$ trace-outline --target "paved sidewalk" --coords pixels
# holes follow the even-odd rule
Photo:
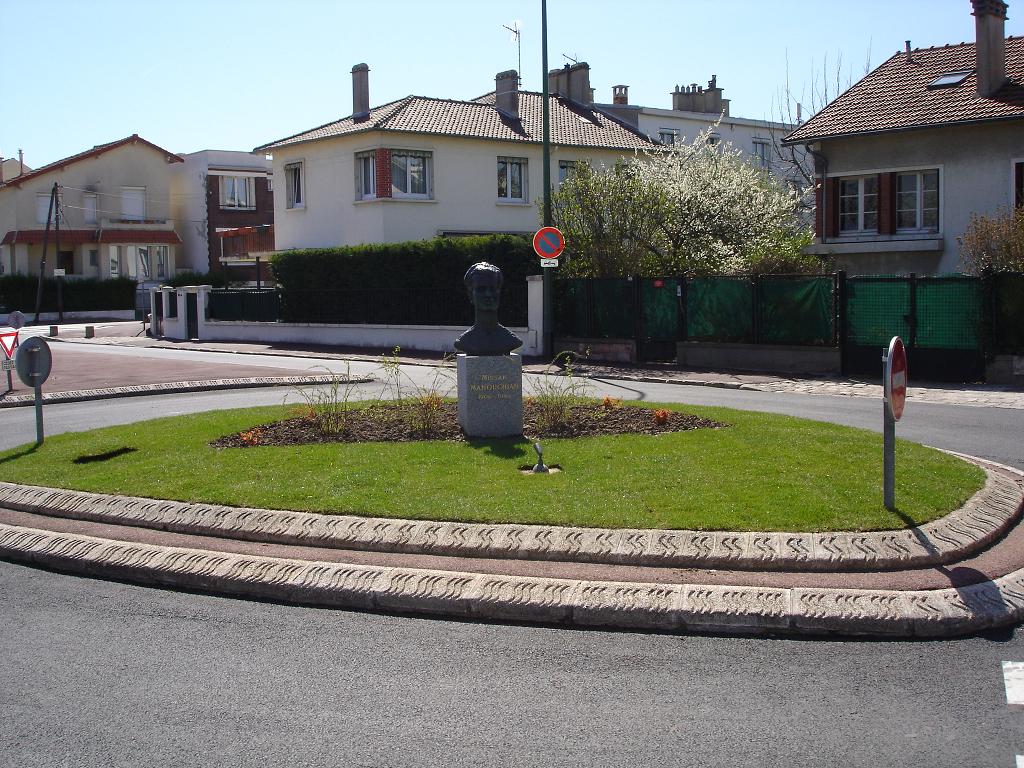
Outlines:
[[[816,377],[790,377],[767,374],[725,371],[685,370],[670,365],[641,367],[586,363],[576,368],[578,375],[594,378],[668,383],[691,386],[707,386],[784,393],[882,398],[882,388],[880,382],[852,379]],[[240,356],[238,366],[244,366],[244,354],[281,356],[283,375],[309,374],[315,360],[354,360],[375,361],[392,350],[305,345],[228,342],[186,342],[155,339],[139,334],[139,323],[112,323],[95,326],[96,338],[84,339],[84,325],[62,326],[58,336],[49,341],[60,342],[63,349],[71,349],[80,344],[178,349],[235,353]],[[1024,391],[994,385],[918,383],[911,382],[907,398],[916,402],[1024,409]],[[144,378],[157,371],[156,366],[148,364],[145,368],[111,359],[104,369],[112,379],[116,374]],[[440,359],[439,353],[406,350],[399,355],[402,363],[413,365],[436,365]],[[528,360],[523,364],[526,372],[539,373],[553,369],[541,362]],[[47,391],[65,391],[63,382],[47,382]],[[165,382],[165,376],[151,381],[133,380],[125,386]],[[212,378],[245,378],[245,373],[237,371]],[[28,329],[32,334],[46,330],[40,327]],[[199,380],[200,375],[188,375],[187,380]]]

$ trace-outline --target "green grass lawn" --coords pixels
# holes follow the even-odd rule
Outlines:
[[[212,412],[50,437],[37,449],[27,446],[0,453],[0,481],[141,496],[271,508],[421,519],[554,524],[611,527],[816,531],[893,529],[926,522],[957,508],[985,483],[981,469],[938,451],[904,441],[897,442],[897,513],[889,513],[882,504],[882,436],[865,431],[788,417],[726,409],[666,405],[731,425],[724,429],[544,441],[545,461],[561,465],[563,472],[546,476],[525,476],[518,470],[536,459],[529,441],[491,440],[467,443],[438,442],[339,444],[281,448],[214,449],[209,440],[284,417],[289,411],[278,407]]]

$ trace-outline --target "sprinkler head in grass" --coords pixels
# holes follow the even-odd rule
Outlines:
[[[535,442],[533,445],[538,457],[538,462],[533,468],[532,473],[549,473],[549,468],[543,463],[543,456],[542,447],[539,442]]]

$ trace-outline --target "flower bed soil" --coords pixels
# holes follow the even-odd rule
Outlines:
[[[402,442],[425,440],[465,441],[466,437],[458,424],[456,403],[446,402],[421,405],[412,401],[401,405],[383,404],[351,409],[347,413],[342,430],[326,433],[311,416],[306,415],[258,426],[246,431],[222,437],[210,443],[213,447],[226,448],[261,446],[289,446],[321,443]],[[527,399],[524,403],[524,435],[528,438],[572,438],[624,434],[654,434],[727,426],[718,422],[671,410],[658,410],[626,405],[584,404],[571,407],[569,418],[553,428],[542,429],[539,425],[546,421],[539,405]]]

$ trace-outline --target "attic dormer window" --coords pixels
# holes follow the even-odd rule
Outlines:
[[[946,73],[937,78],[926,87],[929,89],[936,89],[952,87],[959,85],[973,72],[970,71],[953,72]]]

